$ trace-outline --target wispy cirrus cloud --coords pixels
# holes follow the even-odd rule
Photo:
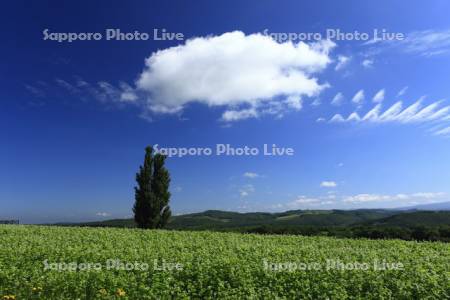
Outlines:
[[[425,30],[421,31],[415,31],[408,34],[406,39],[400,42],[399,46],[402,50],[406,52],[420,55],[429,57],[441,54],[448,53],[450,49],[450,30],[439,31],[437,30]]]
[[[26,90],[34,96],[39,98],[43,98],[46,96],[46,92],[41,87],[33,86],[35,85],[25,84],[24,86]]]
[[[372,68],[374,63],[374,60],[372,59],[364,59],[361,63],[361,64],[363,67],[369,69],[367,68]]]
[[[396,96],[399,97],[403,96],[407,91],[409,87],[407,86],[404,87],[398,92]]]
[[[109,104],[132,103],[137,104],[138,96],[133,88],[128,84],[122,81],[115,85],[106,81],[101,81],[92,83],[87,81],[80,77],[75,77],[75,79],[66,79],[56,78],[53,83],[39,82],[39,89],[31,85],[26,85],[27,90],[33,94],[40,97],[49,96],[56,97],[61,94],[61,91],[68,93],[82,100],[92,99],[105,104]]]
[[[435,135],[439,136],[443,136],[450,137],[450,126],[448,127],[447,127],[435,130],[433,133]]]
[[[434,30],[420,30],[407,33],[405,39],[401,40],[385,40],[371,41],[364,44],[376,48],[378,52],[388,50],[394,50],[404,52],[402,53],[417,55],[427,57],[431,57],[449,53],[450,49],[450,29],[438,30],[432,29]]]
[[[340,114],[336,114],[328,121],[331,123],[335,123],[344,122],[346,121],[342,115]]]
[[[416,123],[424,123],[438,121],[445,121],[450,120],[450,105],[444,106],[443,104],[444,100],[439,100],[427,105],[423,104],[425,97],[423,96],[411,105],[405,107],[402,101],[398,101],[382,112],[382,104],[378,104],[371,109],[366,113],[361,115],[357,112],[353,112],[345,118],[342,114],[336,114],[328,120],[330,123],[357,122],[388,123],[388,122],[405,124]],[[445,135],[448,133],[446,129],[446,128],[433,131],[435,135]]]
[[[344,95],[340,92],[338,92],[333,98],[331,102],[331,104],[335,106],[339,106],[343,104],[344,99]]]
[[[81,93],[81,90],[75,85],[68,82],[67,81],[60,78],[56,78],[55,81],[57,85],[66,90],[70,92],[71,93]]]
[[[385,89],[382,89],[380,90],[376,93],[372,99],[373,102],[376,103],[380,103],[384,100],[385,96]]]
[[[364,101],[365,97],[364,90],[362,89],[360,90],[353,96],[352,101],[354,103],[358,105],[361,105]]]
[[[351,57],[347,56],[339,55],[337,58],[337,63],[335,67],[335,70],[338,71],[346,67],[349,63],[351,59]]]

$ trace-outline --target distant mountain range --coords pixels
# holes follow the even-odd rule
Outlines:
[[[450,211],[450,202],[439,202],[441,203],[436,203],[419,205],[407,207],[397,208],[397,210],[418,210],[437,211]]]
[[[252,228],[264,226],[275,227],[327,227],[360,226],[393,226],[398,227],[431,226],[450,225],[450,202],[440,203],[393,209],[368,209],[346,210],[293,210],[280,213],[253,212],[249,213],[243,213],[215,210],[209,210],[204,212],[173,216],[167,226],[168,229],[211,230],[241,231],[246,228]],[[127,227],[135,227],[133,219],[115,219],[111,220],[92,222],[67,224],[69,223],[60,223],[56,225],[77,226]]]

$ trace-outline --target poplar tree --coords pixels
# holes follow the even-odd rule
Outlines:
[[[139,171],[136,175],[137,186],[135,188],[135,203],[133,209],[135,222],[139,228],[163,228],[167,223],[171,215],[169,204],[171,194],[169,193],[170,175],[168,170],[164,167],[166,156],[157,153],[153,155],[153,147],[147,147],[143,165],[139,167]]]

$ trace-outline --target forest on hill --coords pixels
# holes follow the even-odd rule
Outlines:
[[[166,229],[175,230],[203,230],[268,234],[287,234],[313,236],[330,236],[350,238],[388,239],[450,241],[450,211],[405,211],[378,209],[361,209],[359,210],[295,210],[278,213],[269,213],[261,212],[243,213],[215,210],[209,210],[204,212],[175,216],[171,217]],[[61,224],[56,225],[99,227],[135,227],[133,219],[114,219],[104,221],[81,223]]]

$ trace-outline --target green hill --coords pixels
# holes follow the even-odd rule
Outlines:
[[[279,213],[265,213],[261,212],[243,213],[214,210],[177,216],[172,217],[167,227],[169,229],[186,229],[197,230],[208,229],[212,230],[217,229],[234,229],[244,227],[265,226],[311,226],[315,227],[338,226],[366,225],[379,226],[397,226],[402,227],[450,225],[450,211],[435,212],[431,211],[397,211],[378,209],[362,209],[360,210],[295,210]],[[111,220],[82,223],[61,223],[56,225],[68,225],[102,227],[135,227],[133,219],[115,219]]]
[[[359,210],[296,210],[279,213],[265,213],[261,212],[243,213],[214,210],[177,216],[173,216],[165,228],[172,230],[203,230],[269,234],[320,235],[353,238],[424,240],[433,240],[450,241],[450,211],[435,212],[431,211],[404,211],[377,209],[361,209]],[[133,219],[116,219],[103,221],[83,223],[57,224],[63,226],[112,227],[130,228],[135,227]]]
[[[414,227],[412,226],[433,226],[450,225],[450,211],[416,211],[414,212],[409,212],[397,214],[385,218],[374,220],[367,223],[371,225],[384,226]]]
[[[279,213],[243,213],[209,210],[201,213],[190,214],[174,217],[169,224],[167,228],[180,229],[218,229],[248,226],[277,225],[282,226],[346,226],[363,222],[384,218],[392,215],[398,213],[386,210],[355,210],[351,211],[335,210],[296,210]]]
[[[177,216],[173,216],[168,225],[168,229],[222,229],[249,226],[274,225],[293,226],[346,226],[381,219],[398,214],[403,213],[387,210],[353,210],[349,211],[339,210],[295,210],[279,213],[265,213],[261,212],[243,213],[214,210]],[[135,227],[133,219],[114,219],[112,220],[82,223],[59,223],[58,225],[94,226],[107,227]]]

